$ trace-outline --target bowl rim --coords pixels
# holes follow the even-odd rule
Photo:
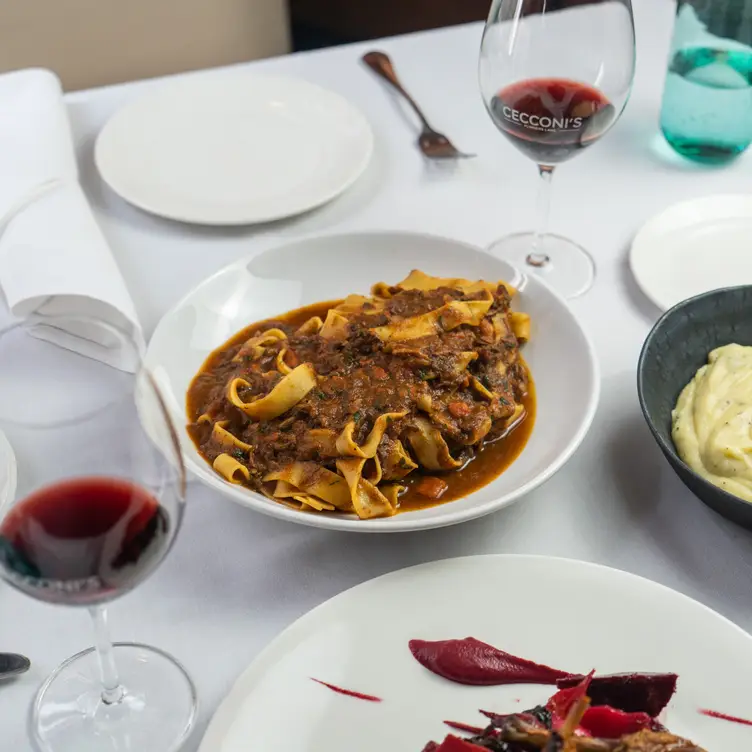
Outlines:
[[[452,526],[488,515],[511,505],[545,483],[569,462],[590,431],[599,405],[601,392],[601,371],[596,349],[590,336],[571,305],[537,275],[533,282],[567,312],[583,340],[583,352],[593,386],[575,430],[549,465],[534,477],[513,490],[476,506],[448,513],[433,519],[425,519],[408,514],[386,519],[362,520],[334,516],[308,515],[279,504],[269,504],[267,499],[247,488],[242,499],[232,491],[236,489],[220,479],[214,478],[212,483],[207,475],[195,472],[190,462],[185,463],[191,479],[198,480],[204,487],[237,504],[280,520],[322,529],[364,533],[401,533]],[[184,307],[200,290],[231,269],[247,266],[256,256],[281,249],[329,240],[341,242],[344,238],[353,241],[375,238],[402,241],[416,239],[446,244],[491,257],[507,264],[518,275],[513,284],[526,288],[525,277],[519,270],[490,253],[484,248],[460,239],[428,233],[390,229],[365,230],[319,233],[290,238],[277,238],[271,242],[261,244],[246,254],[206,277],[193,287],[163,315],[155,328],[144,356],[146,368],[152,368],[153,344],[168,320]]]
[[[666,441],[658,430],[654,419],[647,407],[644,390],[645,386],[645,365],[649,349],[656,337],[667,321],[680,311],[690,307],[708,298],[720,297],[745,290],[752,291],[752,285],[740,285],[736,286],[720,288],[702,293],[679,302],[661,314],[659,318],[653,326],[642,345],[637,367],[637,384],[638,398],[643,416],[654,438],[665,455],[674,459],[681,467],[685,471],[704,486],[735,504],[741,504],[747,507],[752,505],[744,500],[714,484],[695,471],[681,457],[672,441]],[[705,501],[690,489],[694,495],[707,505]]]

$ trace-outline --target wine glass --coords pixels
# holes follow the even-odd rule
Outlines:
[[[506,236],[489,249],[512,263],[519,269],[538,273],[564,297],[576,297],[592,287],[596,266],[586,250],[565,237],[548,234],[551,182],[556,166],[598,141],[616,122],[627,103],[634,78],[635,56],[635,36],[631,0],[493,0],[481,45],[479,74],[482,97],[495,126],[523,153],[537,163],[541,180],[535,231]]]
[[[108,635],[105,605],[133,589],[155,570],[170,549],[181,523],[185,502],[185,471],[176,433],[152,374],[142,367],[136,374],[126,373],[74,351],[87,333],[96,330],[107,346],[127,350],[138,359],[138,347],[127,334],[101,320],[73,317],[43,316],[0,329],[0,433],[4,433],[16,459],[15,470],[0,466],[0,527],[0,576],[22,593],[47,603],[87,608],[93,621],[95,646],[68,659],[43,683],[32,704],[29,730],[36,748],[48,752],[123,752],[127,750],[172,751],[180,747],[193,726],[197,705],[195,689],[183,666],[161,650],[134,643],[112,643]]]

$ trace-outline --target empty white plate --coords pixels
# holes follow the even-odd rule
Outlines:
[[[341,96],[301,79],[260,74],[243,69],[184,77],[163,85],[117,112],[98,135],[94,158],[104,180],[122,198],[147,211],[179,221],[216,225],[233,225],[271,221],[306,211],[327,202],[348,188],[366,168],[373,150],[373,134],[364,116]]]
[[[749,678],[752,673],[752,638],[732,623],[693,600],[647,580],[619,571],[573,560],[519,556],[482,556],[431,563],[384,576],[341,594],[305,616],[275,639],[238,681],[209,726],[199,752],[269,752],[293,748],[302,752],[420,752],[429,739],[442,739],[449,731],[443,720],[484,725],[479,707],[500,713],[520,712],[546,700],[555,690],[539,686],[470,687],[453,684],[428,672],[413,659],[407,645],[410,639],[439,640],[472,636],[519,656],[572,672],[676,672],[679,676],[677,691],[660,720],[676,733],[687,736],[711,752],[727,752],[752,749],[752,728],[701,715],[699,709],[710,709],[746,718],[750,717]],[[337,694],[311,681],[311,677],[348,689],[383,698],[381,703],[366,702]]]
[[[5,504],[13,500],[16,488],[17,476],[16,460],[12,449],[4,433],[0,429],[0,509]]]
[[[715,289],[752,283],[752,253],[749,248],[752,235],[752,194],[715,196],[686,201],[670,207],[644,225],[633,241],[630,256],[631,269],[638,284],[649,299],[664,311],[684,300]]]

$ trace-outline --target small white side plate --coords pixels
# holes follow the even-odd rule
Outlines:
[[[638,284],[647,297],[663,311],[684,300],[715,289],[752,283],[752,254],[750,240],[752,236],[752,194],[714,196],[687,201],[672,206],[646,223],[636,236],[631,247],[630,262],[632,272]]]
[[[366,168],[373,150],[373,135],[367,120],[354,106],[337,94],[300,79],[260,74],[241,69],[215,74],[195,74],[163,85],[117,112],[100,132],[95,149],[95,162],[105,182],[125,200],[145,210],[172,219],[202,224],[231,225],[270,221],[301,213],[327,202],[348,188]]]
[[[752,638],[732,623],[686,596],[634,575],[578,561],[528,556],[480,556],[431,563],[388,575],[359,586],[318,607],[277,637],[243,674],[211,722],[198,752],[269,752],[288,748],[308,752],[420,752],[428,739],[441,740],[449,731],[443,720],[483,725],[479,707],[501,713],[519,712],[546,700],[554,690],[538,686],[468,687],[450,683],[424,670],[411,656],[407,643],[413,638],[436,640],[473,636],[512,653],[572,672],[676,672],[679,676],[678,689],[661,720],[675,733],[688,737],[711,752],[752,749],[752,728],[702,716],[698,709],[707,708],[742,717],[750,717],[749,678],[752,674]],[[384,699],[382,703],[370,703],[339,695],[311,681],[310,677]]]
[[[0,510],[7,503],[11,502],[15,495],[17,480],[17,471],[15,455],[4,433],[0,429]]]

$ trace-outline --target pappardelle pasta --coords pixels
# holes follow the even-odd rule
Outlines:
[[[416,270],[398,285],[374,284],[370,296],[353,295],[302,316],[290,314],[251,326],[213,353],[192,383],[188,395],[189,431],[202,455],[226,481],[254,489],[279,502],[312,512],[354,513],[363,520],[390,516],[400,511],[406,489],[411,485],[436,504],[447,488],[446,478],[462,473],[484,445],[505,441],[524,421],[530,421],[530,380],[519,350],[530,337],[530,316],[510,309],[515,290],[505,283],[431,277]]]

